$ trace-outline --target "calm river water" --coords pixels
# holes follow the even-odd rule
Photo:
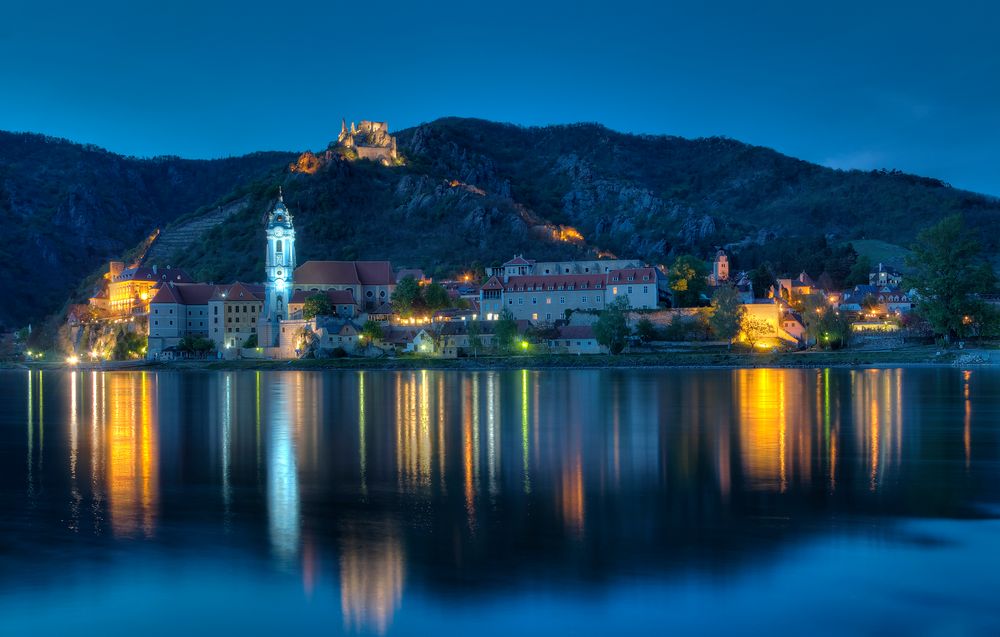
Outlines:
[[[429,635],[788,634],[1000,634],[1000,371],[941,369],[867,370],[571,370],[475,372],[0,372],[0,635],[279,635],[360,633]]]

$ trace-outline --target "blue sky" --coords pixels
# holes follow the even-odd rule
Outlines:
[[[393,130],[451,114],[533,125],[595,120],[619,131],[697,136],[724,135],[839,168],[893,168],[938,177],[959,187],[1000,195],[1000,47],[996,43],[1000,6],[985,2],[793,2],[789,1],[615,2],[568,1],[500,2],[273,2],[36,2],[8,0],[0,11],[0,129],[39,132],[97,144],[125,154],[218,157],[262,149],[319,149],[338,133],[340,118],[388,120]]]

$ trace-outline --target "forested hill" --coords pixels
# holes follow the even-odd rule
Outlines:
[[[961,211],[991,247],[998,245],[1000,201],[954,189],[937,180],[894,172],[837,171],[725,138],[694,139],[621,134],[593,124],[528,128],[473,119],[447,118],[397,133],[405,165],[388,167],[362,161],[322,160],[305,172],[287,172],[256,192],[250,208],[213,230],[197,248],[179,256],[179,261],[205,280],[259,279],[263,267],[262,232],[259,217],[275,199],[281,182],[299,230],[299,259],[391,258],[397,265],[418,266],[438,275],[475,264],[488,265],[522,252],[534,258],[562,258],[598,249],[661,264],[688,250],[706,258],[716,244],[730,247],[738,267],[752,268],[767,260],[775,274],[805,269],[816,277],[827,270],[838,283],[847,275],[853,256],[834,249],[845,240],[867,238],[906,246],[922,228],[949,214]]]
[[[849,239],[875,239],[906,246],[920,229],[947,215],[961,211],[991,249],[998,248],[1000,201],[958,190],[933,179],[892,172],[837,171],[725,138],[693,139],[622,134],[594,124],[527,128],[472,119],[445,118],[397,133],[403,165],[385,166],[318,151],[289,169],[296,156],[273,152],[215,161],[129,159],[99,150],[32,135],[0,135],[0,210],[9,239],[0,244],[6,276],[0,278],[0,293],[24,302],[0,306],[0,320],[15,325],[57,309],[77,282],[104,260],[134,246],[153,229],[194,210],[245,197],[249,205],[210,230],[188,248],[171,255],[170,261],[205,281],[260,280],[263,266],[263,216],[282,184],[298,230],[298,259],[391,259],[396,265],[422,267],[435,274],[501,261],[518,252],[537,259],[564,258],[600,250],[662,264],[683,251],[707,257],[715,245],[730,246],[737,267],[751,268],[766,260],[775,273],[829,271],[835,281],[845,275],[852,258],[832,248]]]
[[[83,277],[110,258],[118,258],[153,230],[199,208],[211,204],[265,176],[270,177],[295,156],[285,153],[255,153],[247,156],[214,160],[189,160],[172,157],[139,159],[121,156],[102,149],[39,135],[0,132],[0,221],[3,229],[0,244],[0,299],[0,328],[17,326],[37,320],[59,308]]]

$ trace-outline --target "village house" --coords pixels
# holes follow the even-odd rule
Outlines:
[[[228,349],[232,350],[244,347],[248,342],[253,343],[251,336],[257,341],[260,318],[263,312],[264,296],[264,285],[248,284],[238,282],[233,284],[215,286],[215,291],[208,303],[212,323],[209,335],[218,350]]]
[[[557,328],[556,336],[548,340],[549,347],[554,353],[577,354],[592,354],[607,353],[607,348],[598,344],[592,325],[568,325]]]
[[[880,262],[875,270],[869,273],[869,285],[881,288],[885,287],[894,288],[899,288],[902,284],[903,278],[902,274],[893,268],[886,266]]]
[[[568,310],[602,310],[609,304],[620,298],[627,298],[633,309],[648,309],[657,307],[666,284],[664,276],[657,268],[632,266],[601,271],[606,263],[627,263],[623,261],[555,262],[538,265],[519,256],[503,265],[503,273],[491,277],[480,289],[480,307],[483,318],[488,321],[497,320],[505,309],[516,319],[542,323],[549,323],[564,318]],[[596,270],[588,273],[565,273],[566,270]],[[555,272],[558,267],[563,272],[546,274],[543,272]]]
[[[196,336],[211,339],[218,351],[240,349],[253,336],[257,336],[258,322],[263,303],[263,286],[236,282],[229,285],[221,285],[190,283],[169,283],[160,287],[150,302],[147,347],[147,358],[158,359],[163,352],[178,345],[183,338]]]
[[[821,292],[816,284],[807,273],[803,271],[795,278],[778,278],[776,282],[777,284],[777,296],[785,300],[789,303],[793,303],[801,300],[805,297]]]
[[[207,284],[183,283],[169,283],[160,287],[150,302],[147,348],[147,358],[156,359],[163,351],[178,345],[182,339],[188,336],[197,336],[208,338],[210,326],[208,303],[215,291],[215,286]]]

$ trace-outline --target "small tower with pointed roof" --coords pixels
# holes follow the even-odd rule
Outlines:
[[[292,289],[293,273],[296,266],[295,235],[292,216],[283,202],[283,194],[279,188],[279,198],[273,209],[269,212],[266,227],[265,295],[261,324],[259,328],[258,341],[262,347],[275,347],[279,346],[280,322],[288,317],[287,306]]]

